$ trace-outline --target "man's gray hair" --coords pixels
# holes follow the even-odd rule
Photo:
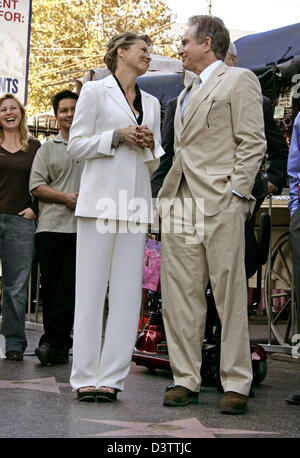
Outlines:
[[[196,26],[196,31],[195,36],[196,40],[199,44],[203,43],[206,37],[211,37],[211,48],[217,58],[223,60],[226,58],[226,54],[229,46],[230,41],[230,37],[229,32],[225,26],[223,21],[219,18],[214,16],[208,15],[196,15],[189,18],[188,23],[189,26]]]
[[[228,53],[236,57],[237,57],[237,49],[234,43],[230,42],[228,50]]]

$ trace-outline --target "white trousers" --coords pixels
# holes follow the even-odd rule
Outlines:
[[[86,386],[107,386],[121,390],[124,390],[124,382],[130,369],[132,354],[137,336],[138,324],[141,305],[143,266],[146,228],[131,223],[131,229],[136,232],[121,233],[118,225],[116,233],[98,233],[96,225],[96,219],[79,217],[77,228],[76,292],[73,343],[73,362],[70,380],[71,385],[74,390]],[[104,339],[102,339],[103,315],[108,282],[109,282],[109,310]],[[110,222],[114,224],[119,222]]]

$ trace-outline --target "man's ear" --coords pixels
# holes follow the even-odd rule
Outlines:
[[[207,36],[207,38],[206,36],[203,43],[204,47],[204,51],[208,52],[212,50],[212,41],[211,37]]]

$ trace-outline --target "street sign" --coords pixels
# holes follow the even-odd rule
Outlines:
[[[8,92],[13,94],[19,99],[22,104],[26,105],[27,101],[28,68],[29,64],[30,36],[31,14],[31,0],[0,0],[0,95]]]

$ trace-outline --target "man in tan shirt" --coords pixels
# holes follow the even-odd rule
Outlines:
[[[72,346],[72,339],[70,335],[73,327],[75,296],[76,225],[76,219],[74,214],[84,162],[73,160],[67,152],[69,133],[73,118],[78,95],[70,91],[62,91],[54,96],[53,101],[54,112],[61,132],[55,137],[43,143],[36,155],[32,167],[29,187],[33,195],[39,199],[39,212],[36,239],[37,255],[41,271],[41,293],[42,297],[44,333],[35,352],[42,365],[52,364],[67,363],[69,359],[69,350]]]

